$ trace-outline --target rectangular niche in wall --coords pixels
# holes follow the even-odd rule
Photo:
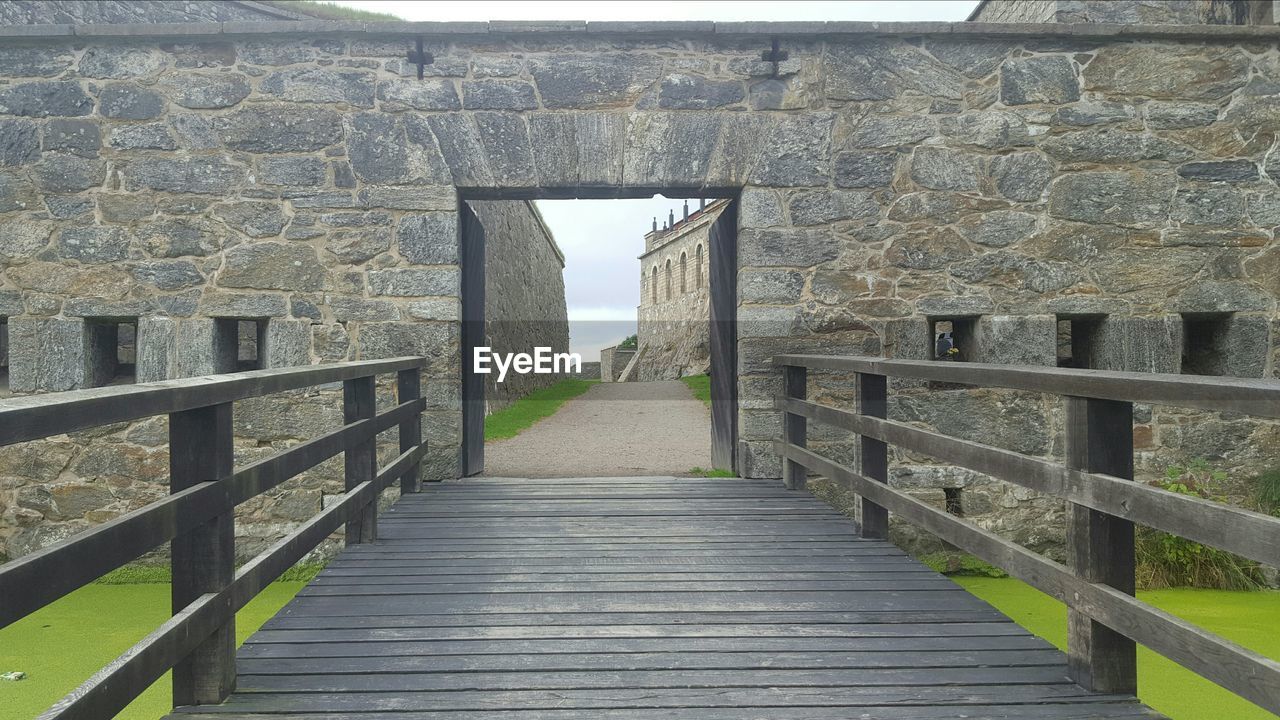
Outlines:
[[[215,367],[217,373],[227,373],[261,369],[266,367],[265,354],[267,319],[243,318],[221,318],[217,320],[215,344]]]
[[[137,318],[85,318],[85,337],[86,383],[90,388],[116,384],[126,384],[135,382]]]
[[[976,358],[977,316],[967,316],[965,317],[929,317],[932,338],[931,359],[967,362]]]
[[[963,517],[964,513],[963,511],[962,492],[961,488],[943,488],[945,503],[945,511],[950,514],[959,517]]]
[[[1232,317],[1232,313],[1196,313],[1183,315],[1183,340],[1181,372],[1185,374],[1219,376],[1228,374],[1227,344],[1229,327]]]
[[[1056,341],[1057,351],[1057,363],[1058,367],[1079,368],[1093,368],[1093,358],[1098,344],[1104,316],[1094,315],[1092,316],[1058,316]]]

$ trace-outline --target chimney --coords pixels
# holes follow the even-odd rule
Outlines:
[[[654,215],[653,222],[653,232],[657,232],[658,230],[657,218]]]
[[[706,203],[706,202],[705,198],[700,198],[699,201],[699,209],[700,211],[705,209]]]
[[[674,227],[675,223],[674,211],[672,209],[669,213],[669,227]]]
[[[686,222],[689,217],[689,205],[687,200],[685,200],[683,206],[683,218]]]

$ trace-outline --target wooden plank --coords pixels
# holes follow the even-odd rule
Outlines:
[[[631,671],[627,673],[542,671],[490,673],[455,673],[435,672],[412,675],[413,688],[422,691],[477,691],[642,688],[757,687],[847,687],[854,683],[845,669],[797,669],[776,667],[759,669]],[[1055,686],[1082,694],[1078,687],[1066,680],[1061,667],[1029,666],[1018,668],[869,668],[858,671],[856,685],[863,688],[986,685],[1016,686],[1021,685]],[[403,689],[404,679],[376,673],[337,675],[257,675],[245,673],[245,691],[339,692],[360,689],[369,692]]]
[[[98,426],[172,413],[254,397],[343,381],[351,378],[392,372],[424,365],[424,358],[403,357],[383,360],[347,362],[301,367],[259,370],[129,385],[120,385],[56,393],[0,399],[0,446],[7,445]]]
[[[372,376],[347,379],[343,385],[343,408],[344,422],[350,423],[376,416],[376,378]],[[372,481],[377,471],[377,446],[375,437],[344,448],[345,486],[348,491]],[[377,503],[371,503],[348,519],[345,532],[346,543],[350,545],[372,542],[377,538]]]
[[[962,363],[887,359],[866,357],[784,354],[773,357],[774,365],[857,372],[988,387],[996,387],[1092,398],[1196,408],[1211,411],[1241,413],[1265,418],[1280,418],[1280,381],[1273,380],[1041,367],[966,362]]]
[[[835,706],[827,708],[797,707],[784,709],[779,707],[620,709],[555,709],[503,712],[502,720],[741,720],[745,717],[775,720],[849,720],[850,716],[892,720],[955,720],[958,709],[946,706],[863,705],[856,707]],[[1143,718],[1151,720],[1163,717],[1148,709],[1133,703],[1098,704],[1068,704],[1045,703],[1034,705],[969,705],[964,707],[962,716],[992,720],[1095,720],[1115,718]],[[493,720],[493,711],[485,710],[468,712],[380,712],[376,714],[337,712],[300,715],[308,720],[479,720]],[[185,720],[225,720],[226,714],[182,711],[168,717]],[[279,714],[259,714],[237,709],[232,711],[239,720],[278,720]]]
[[[937,509],[905,493],[872,480],[805,449],[784,446],[775,442],[775,451],[804,463],[812,470],[851,487],[856,492],[869,495],[910,522],[974,554],[1122,634],[1256,704],[1273,712],[1280,711],[1280,663],[1208,632],[1107,585],[1083,581],[1064,566]]]
[[[172,607],[175,616],[182,615],[190,604],[204,595],[224,591],[232,582],[235,565],[234,515],[225,505],[223,512],[202,523],[181,528],[171,543]],[[229,475],[234,467],[232,405],[230,402],[171,414],[169,418],[170,491],[179,491]],[[235,687],[235,619],[230,615],[173,667],[172,684],[174,705],[197,705],[221,702]]]
[[[784,368],[783,391],[786,397],[803,400],[807,397],[807,370],[802,367],[789,366]],[[807,421],[803,415],[785,413],[783,420],[783,438],[787,443],[800,447],[805,447],[807,438]],[[788,490],[804,489],[807,478],[807,471],[802,465],[789,461],[783,461],[783,483]]]
[[[402,404],[421,399],[421,368],[411,368],[399,371],[397,375],[397,400]],[[398,432],[399,448],[401,453],[406,452],[422,442],[421,413],[417,411],[412,417],[400,423]],[[421,488],[421,473],[418,465],[414,465],[400,478],[401,494],[406,495],[419,492]]]
[[[1062,666],[1062,654],[1055,649],[1030,650],[939,651],[863,652],[776,652],[766,653],[702,652],[515,654],[334,658],[240,658],[239,667],[245,674],[278,675],[456,672],[593,671],[756,669],[782,666],[799,669],[835,669],[983,667]]]
[[[1066,460],[1069,466],[1087,472],[1099,472],[1131,481],[1134,473],[1133,448],[1133,408],[1131,403],[1069,396],[1066,400]],[[1130,521],[1074,503],[1069,505],[1070,519],[1067,529],[1068,557],[1072,571],[1084,581],[1105,584],[1127,595],[1135,595],[1135,565],[1134,524]],[[1130,639],[1074,608],[1068,608],[1068,660],[1072,678],[1083,687],[1095,691],[1137,694],[1137,667],[1136,644]]]
[[[812,403],[780,399],[779,409],[884,441],[892,445],[920,453],[1084,506],[1219,548],[1273,566],[1280,565],[1280,518],[1173,492],[1099,472],[1089,472],[1007,450],[944,435],[894,421],[861,416],[851,412]]]

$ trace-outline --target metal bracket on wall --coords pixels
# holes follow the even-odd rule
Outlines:
[[[771,50],[761,52],[761,60],[772,63],[772,70],[771,77],[778,78],[780,69],[780,62],[789,59],[789,52],[780,48],[780,41],[777,35],[771,37]]]
[[[407,57],[408,62],[417,65],[417,76],[420,81],[424,78],[424,74],[425,66],[434,63],[434,57],[431,53],[424,51],[423,40],[421,36],[416,38],[415,49],[408,52]]]

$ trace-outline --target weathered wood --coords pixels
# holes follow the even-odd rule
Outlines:
[[[371,437],[422,411],[423,399],[403,403],[371,420],[358,421],[249,465],[221,480],[202,482],[5,565],[0,571],[0,628],[48,604],[174,538],[180,529],[201,524],[239,503],[272,488],[342,452],[345,445]]]
[[[174,615],[182,614],[189,605],[203,595],[222,591],[232,582],[234,568],[234,514],[225,506],[222,512],[199,524],[180,529],[171,544],[172,603]],[[202,483],[219,480],[230,475],[234,467],[233,446],[232,406],[230,402],[171,414],[169,418],[171,492],[179,492]],[[235,687],[235,617],[228,617],[172,669],[173,696],[175,705],[201,705],[221,702]]]
[[[774,448],[780,455],[802,462],[811,470],[849,487],[855,493],[867,495],[913,524],[977,556],[1141,644],[1273,713],[1280,711],[1280,663],[1206,631],[1186,621],[1137,600],[1133,596],[1110,586],[1081,580],[1066,567],[934,507],[906,493],[875,481],[810,451],[776,442]]]
[[[51,394],[34,395],[0,400],[0,446],[17,443],[102,425],[161,415],[291,390],[344,381],[351,378],[394,372],[423,365],[424,359],[417,357],[403,357],[389,359],[250,371],[223,375],[205,376],[132,385],[111,386]]]
[[[400,404],[421,399],[421,371],[418,367],[399,371],[397,375],[397,397]],[[420,413],[414,413],[412,417],[400,423],[398,433],[400,453],[407,452],[422,442],[421,417]],[[414,465],[400,478],[400,489],[402,494],[411,494],[421,492],[421,481],[420,466]]]
[[[853,412],[804,401],[779,398],[778,409],[874,438],[1009,482],[1215,547],[1270,565],[1280,565],[1280,518],[1169,491],[1101,473],[1091,473],[1027,455],[933,432],[898,422],[859,415]]]
[[[376,378],[372,376],[348,379],[343,383],[343,406],[344,422],[349,423],[374,417],[376,413]],[[344,451],[345,477],[345,487],[349,491],[374,478],[376,471],[376,437],[348,446]],[[376,520],[377,510],[376,499],[368,507],[348,520],[346,528],[346,544],[355,544],[374,541],[377,536]]]
[[[857,399],[859,415],[884,419],[887,415],[887,376],[868,373],[859,373]],[[868,437],[861,437],[859,441],[860,453],[860,467],[866,476],[882,483],[888,483],[888,448],[886,442]],[[861,535],[867,538],[888,538],[888,510],[863,495],[861,499]]]
[[[773,363],[779,366],[794,365],[811,369],[838,370],[988,387],[997,387],[1074,396],[1242,413],[1260,417],[1280,418],[1280,381],[1273,380],[1112,371],[973,363],[942,363],[931,361],[899,360],[862,357],[786,354],[774,356]]]
[[[1133,476],[1133,409],[1131,403],[1069,396],[1066,400],[1066,460],[1069,466],[1087,472],[1097,472],[1131,480]],[[1068,555],[1072,570],[1084,581],[1104,584],[1129,595],[1135,594],[1134,524],[1130,521],[1080,505],[1072,503],[1067,531]],[[1104,625],[1078,609],[1068,607],[1068,646],[1069,668],[1072,678],[1084,687],[1101,692],[1137,693],[1136,645],[1133,640]]]
[[[788,366],[783,369],[784,394],[789,398],[804,400],[807,395],[807,371],[804,367]],[[804,415],[785,413],[783,420],[783,438],[785,442],[800,447],[805,447],[807,443],[807,422]],[[800,464],[790,461],[783,461],[783,481],[785,487],[792,490],[804,489],[807,479],[807,470]]]

